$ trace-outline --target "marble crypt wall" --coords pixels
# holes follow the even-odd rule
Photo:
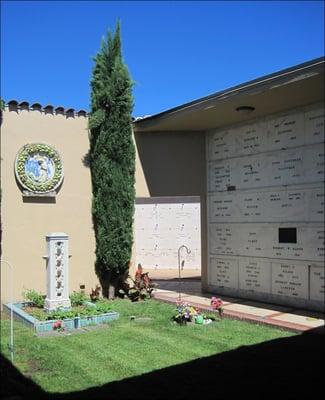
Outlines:
[[[253,299],[320,310],[324,308],[324,113],[323,104],[314,104],[310,106],[255,120],[245,124],[207,132],[208,248],[209,265],[208,270],[208,285],[210,290],[215,290],[219,293]]]

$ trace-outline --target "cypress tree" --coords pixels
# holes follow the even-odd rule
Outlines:
[[[96,243],[96,256],[95,269],[101,284],[103,296],[111,298],[116,295],[128,272],[132,249],[133,235],[133,222],[135,191],[134,187],[135,179],[135,151],[132,133],[132,118],[131,113],[133,108],[132,85],[128,70],[122,59],[120,31],[120,25],[118,21],[114,35],[108,32],[107,39],[102,41],[101,49],[94,59],[95,62],[91,84],[91,114],[89,119],[90,139],[90,146],[89,159],[93,193],[92,212]]]

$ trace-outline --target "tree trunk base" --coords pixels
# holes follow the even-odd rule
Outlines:
[[[119,276],[113,275],[110,271],[106,271],[104,274],[100,274],[97,268],[97,275],[99,279],[102,290],[102,295],[104,298],[113,299],[119,296],[119,289],[123,289],[125,282],[128,276],[129,270],[126,270],[123,274]]]
[[[117,289],[113,284],[109,284],[108,293],[108,299],[113,299],[115,298],[115,294]]]
[[[102,293],[103,297],[110,299],[114,299],[116,297],[119,287],[119,279],[118,277],[112,278],[108,273],[107,276],[102,278],[99,278],[102,289]]]

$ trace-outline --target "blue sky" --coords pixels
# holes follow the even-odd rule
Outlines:
[[[121,18],[123,51],[124,59],[135,82],[134,93],[135,106],[133,116],[153,114],[232,86],[324,55],[324,1],[318,1],[92,1],[5,1],[1,0],[1,97],[6,100],[15,99],[89,110],[90,89],[89,84],[93,66],[92,58],[99,49],[102,36],[110,29],[114,29],[117,19]]]

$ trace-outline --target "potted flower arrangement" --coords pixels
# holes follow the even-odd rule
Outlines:
[[[176,301],[176,311],[172,319],[174,321],[181,325],[185,325],[188,323],[194,323],[202,325],[204,325],[212,322],[213,319],[209,317],[209,318],[204,314],[202,313],[200,309],[191,305],[191,304],[179,301]]]
[[[223,313],[223,302],[220,298],[212,297],[211,302],[211,306],[213,310],[217,310],[219,314],[220,317],[222,317]]]
[[[176,312],[174,316],[173,315],[173,320],[181,325],[184,325],[188,323],[186,322],[192,322],[196,311],[190,304],[184,302],[178,301],[176,301]]]

